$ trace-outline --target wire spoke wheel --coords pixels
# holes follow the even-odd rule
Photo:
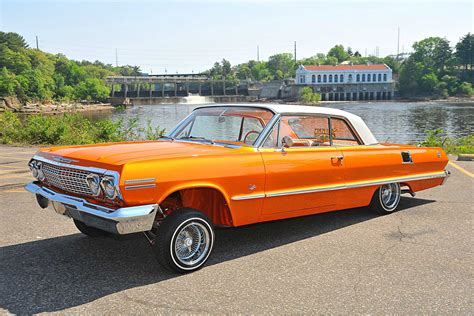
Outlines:
[[[387,184],[380,187],[380,201],[383,207],[387,210],[394,210],[397,206],[400,200],[400,188],[399,184],[395,183],[389,183],[391,184]]]
[[[208,229],[202,224],[198,222],[191,222],[180,229],[177,233],[174,244],[174,249],[176,256],[180,263],[189,266],[193,266],[206,258],[210,248],[210,238]]]

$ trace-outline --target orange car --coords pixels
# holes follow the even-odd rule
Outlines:
[[[120,234],[143,232],[153,247],[159,262],[167,268],[179,272],[195,271],[205,263],[212,251],[214,242],[214,226],[238,226],[350,208],[369,206],[381,215],[396,211],[402,193],[412,193],[443,184],[449,174],[445,169],[448,159],[442,149],[393,144],[379,144],[360,117],[344,111],[319,107],[263,104],[238,104],[234,105],[208,105],[197,108],[164,137],[154,141],[128,142],[41,149],[31,160],[29,165],[37,181],[27,184],[26,189],[36,195],[39,205],[44,208],[51,204],[57,213],[71,217],[79,230],[86,235],[94,237],[111,233]]]

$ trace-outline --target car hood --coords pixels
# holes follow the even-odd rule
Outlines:
[[[163,141],[158,141],[130,142],[100,144],[49,148],[41,150],[40,154],[50,159],[57,157],[61,157],[71,159],[79,164],[84,161],[95,162],[102,164],[118,165],[122,165],[127,162],[148,160],[152,159],[193,157],[225,154],[236,150],[235,147],[231,148],[225,146],[194,142],[172,141]]]

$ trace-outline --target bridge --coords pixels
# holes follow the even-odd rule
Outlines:
[[[149,98],[174,97],[183,97],[191,95],[212,96],[249,96],[249,81],[227,80],[224,78],[221,80],[214,80],[206,76],[198,75],[156,75],[154,76],[110,76],[105,79],[106,83],[111,87],[111,98]]]

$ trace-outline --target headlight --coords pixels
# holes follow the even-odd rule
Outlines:
[[[38,180],[42,181],[46,178],[45,177],[43,170],[43,166],[41,162],[36,162],[37,178]]]
[[[86,177],[86,181],[91,191],[94,196],[98,196],[100,193],[100,184],[101,180],[99,176],[96,174],[90,174]]]
[[[107,198],[112,199],[114,199],[116,196],[116,189],[114,181],[114,178],[110,177],[104,177],[101,182],[101,186]]]
[[[38,178],[38,170],[36,166],[36,160],[35,162],[34,160],[29,163],[29,167],[31,171],[34,178]]]

